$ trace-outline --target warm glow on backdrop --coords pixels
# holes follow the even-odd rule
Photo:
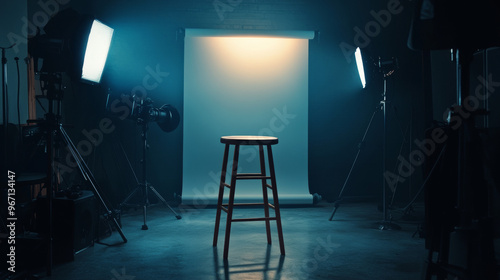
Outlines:
[[[226,74],[232,77],[242,74],[246,77],[251,77],[255,79],[260,79],[260,81],[273,81],[281,76],[280,69],[287,68],[292,65],[294,61],[288,58],[294,55],[303,45],[303,39],[256,37],[213,37],[206,43],[215,50],[218,50],[224,54],[225,60],[220,61],[221,65],[225,68]]]
[[[219,141],[220,137],[226,135],[259,135],[278,136],[279,144],[273,147],[275,158],[278,186],[281,203],[312,203],[312,197],[309,193],[307,172],[308,114],[308,38],[272,37],[268,35],[262,37],[254,36],[214,36],[209,33],[200,35],[200,29],[194,37],[186,30],[185,46],[184,89],[184,117],[183,202],[187,204],[215,204],[217,200],[218,184],[224,146]],[[259,181],[242,181],[238,183],[237,197],[251,201],[263,197]],[[254,172],[258,170],[258,162],[257,149],[252,147],[242,147],[240,153],[240,167],[245,172]]]

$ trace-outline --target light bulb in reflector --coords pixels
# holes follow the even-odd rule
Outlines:
[[[366,81],[363,63],[361,52],[359,47],[358,47],[355,52],[355,57],[358,71],[363,88],[367,87],[366,86]]]
[[[91,29],[88,39],[82,70],[82,74],[81,78],[88,81],[98,83],[100,82],[104,67],[107,57],[112,37],[114,30],[102,23],[97,20],[94,20]]]

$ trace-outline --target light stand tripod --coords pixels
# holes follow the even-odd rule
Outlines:
[[[92,186],[94,193],[97,197],[105,211],[104,217],[111,220],[115,228],[119,233],[124,243],[128,242],[115,216],[115,213],[109,209],[100,193],[99,193],[98,189],[100,189],[94,177],[89,168],[78,151],[76,147],[66,132],[60,124],[59,126],[59,131],[70,152],[75,159],[76,162],[84,179],[89,181]]]
[[[147,138],[148,124],[148,120],[142,119],[137,120],[142,126],[142,131],[141,135],[143,143],[142,144],[142,180],[140,183],[136,176],[137,187],[130,193],[120,205],[121,207],[129,205],[128,203],[131,198],[137,193],[142,192],[142,198],[143,218],[144,223],[141,228],[143,230],[148,230],[147,221],[147,207],[150,206],[149,197],[149,190],[153,192],[153,193],[164,205],[170,209],[177,219],[183,218],[177,213],[174,210],[154,187],[147,182],[147,177],[146,173],[147,171],[146,156],[148,147]]]
[[[354,168],[356,164],[360,154],[365,145],[365,139],[368,132],[371,126],[373,120],[376,114],[380,109],[377,105],[377,107],[371,117],[367,127],[366,128],[362,139],[358,146],[358,150],[347,176],[345,180],[342,188],[336,201],[334,201],[334,208],[328,221],[332,221],[333,217],[338,209],[343,198],[342,196]]]
[[[383,74],[383,88],[382,99],[380,102],[380,109],[383,113],[383,136],[382,159],[382,171],[385,172],[386,168],[386,146],[387,138],[386,140],[387,130],[387,114],[386,110],[387,104],[387,79],[394,73],[394,69],[386,72],[384,69]],[[359,143],[358,151],[343,186],[339,195],[337,199],[334,203],[334,208],[331,215],[329,219],[331,221],[337,210],[343,198],[342,195],[345,189],[347,183],[354,168],[358,158],[361,151],[364,146],[366,136],[371,125],[374,117],[379,109],[377,108],[372,115],[364,134],[360,144]],[[386,198],[386,180],[384,175],[382,175],[382,191],[383,215],[384,219],[378,224],[378,229],[382,230],[402,229],[399,225],[393,223],[388,217]],[[383,63],[379,60],[379,67],[381,67]]]
[[[47,275],[51,276],[53,263],[53,235],[54,231],[53,208],[54,186],[57,184],[55,167],[56,135],[60,135],[67,146],[77,165],[81,174],[85,180],[89,181],[93,189],[93,193],[96,195],[105,211],[105,217],[111,220],[115,228],[119,233],[124,243],[128,242],[112,211],[108,208],[103,198],[99,192],[99,187],[93,175],[75,146],[63,128],[60,122],[60,116],[61,102],[63,94],[62,87],[61,74],[50,73],[48,74],[41,74],[45,84],[41,91],[46,91],[46,97],[48,101],[48,111],[45,116],[45,119],[40,123],[43,127],[47,137],[47,183],[47,200],[48,222],[48,232],[46,238],[48,244]],[[55,111],[54,106],[57,106],[57,114]]]

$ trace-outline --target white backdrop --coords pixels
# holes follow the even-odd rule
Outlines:
[[[184,73],[184,104],[183,183],[182,198],[183,204],[200,206],[201,205],[216,204],[221,170],[224,145],[220,143],[220,137],[226,135],[260,135],[275,136],[279,138],[279,143],[273,147],[278,189],[281,204],[312,204],[312,196],[309,192],[308,181],[308,48],[309,40],[314,36],[313,32],[294,31],[255,34],[232,31],[187,29],[185,38]],[[262,200],[262,191],[259,180],[243,181],[237,181],[236,198],[237,202]],[[241,146],[240,151],[240,172],[259,172],[258,148],[250,146]]]

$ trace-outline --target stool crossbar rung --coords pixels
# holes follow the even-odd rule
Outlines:
[[[269,176],[264,175],[266,174],[252,173],[241,173],[236,175],[236,179],[248,180],[249,179],[269,179],[270,181],[271,177]]]
[[[233,206],[262,206],[266,204],[263,203],[234,203]],[[227,207],[228,207],[228,204],[222,204],[222,206]],[[270,204],[268,203],[268,205],[272,205]]]
[[[268,244],[271,244],[270,221],[276,221],[280,250],[281,254],[285,255],[284,245],[278,196],[272,151],[271,146],[278,143],[277,137],[255,136],[227,136],[221,138],[221,143],[225,144],[225,146],[220,184],[214,233],[213,246],[217,246],[221,212],[223,211],[227,213],[224,247],[224,259],[228,259],[228,254],[231,226],[231,222],[265,221],[266,225],[266,231]],[[236,183],[237,180],[251,180],[254,179],[261,181],[263,203],[234,203]],[[241,145],[259,145],[260,173],[237,173],[239,154],[239,149]],[[265,217],[247,218],[243,218],[233,219],[232,217],[234,206],[263,206]],[[230,145],[234,145],[234,151],[231,176],[231,180],[229,184],[225,182],[228,164],[229,153]],[[267,156],[270,175],[266,176],[264,149],[264,145],[267,149]],[[229,199],[228,203],[223,204],[224,188],[229,188]],[[269,203],[268,193],[268,189],[271,189],[272,200],[274,204]],[[274,218],[269,215],[269,208],[275,211]],[[271,183],[266,183],[269,179]]]
[[[230,221],[234,222],[251,221],[265,221],[276,220],[276,217],[261,217],[259,218],[245,218],[233,219]]]

